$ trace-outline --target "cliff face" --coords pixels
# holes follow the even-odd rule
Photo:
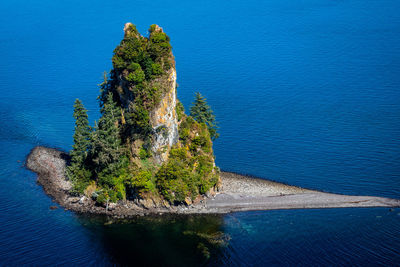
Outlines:
[[[176,111],[176,72],[175,68],[171,68],[168,80],[169,87],[167,91],[162,98],[159,104],[155,109],[151,111],[150,116],[150,122],[152,126],[154,132],[151,146],[151,150],[154,156],[155,161],[159,164],[164,162],[168,159],[168,155],[170,148],[178,142],[179,135],[178,134],[178,123]]]
[[[157,106],[150,111],[150,122],[152,129],[152,135],[151,150],[154,159],[157,164],[161,164],[167,160],[170,148],[178,142],[179,135],[178,134],[178,123],[176,111],[176,104],[177,100],[176,93],[176,71],[173,66],[169,71],[168,76],[158,79],[158,82],[162,82],[166,89],[162,96],[160,101]],[[121,102],[124,108],[129,109],[129,107],[133,105],[135,98],[133,91],[128,82],[125,81],[122,74],[118,78],[118,91]]]
[[[153,159],[157,164],[161,164],[167,160],[171,147],[177,143],[179,138],[178,131],[178,123],[176,111],[176,104],[177,100],[176,93],[176,81],[177,77],[174,63],[170,67],[165,74],[154,78],[147,85],[156,89],[161,93],[156,101],[156,105],[149,110],[149,120],[152,130],[151,137],[150,149]],[[121,103],[125,110],[135,110],[137,94],[136,85],[127,81],[128,70],[124,69],[117,71],[117,90]],[[133,27],[132,23],[127,23],[124,28],[125,39],[134,38],[138,40],[145,40]],[[154,24],[154,28],[150,35],[150,37],[156,33],[163,33],[162,28]],[[133,151],[138,149],[137,143],[133,143],[131,149]],[[174,62],[174,58],[171,51],[168,56],[170,61]]]

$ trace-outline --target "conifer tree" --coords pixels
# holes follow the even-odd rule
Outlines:
[[[113,72],[110,72],[110,80],[108,74],[104,70],[103,75],[103,82],[97,86],[101,87],[100,88],[100,93],[97,99],[98,99],[100,104],[100,108],[103,106],[107,98],[108,94],[111,90],[113,80],[112,79]]]
[[[210,133],[210,135],[213,141],[219,137],[219,133],[217,133],[218,126],[216,121],[213,112],[210,107],[207,103],[205,98],[198,92],[195,95],[195,99],[190,109],[190,114],[197,122],[206,124]]]
[[[80,165],[83,166],[83,164],[86,159],[89,147],[90,147],[90,136],[91,128],[89,124],[87,112],[82,103],[79,99],[76,99],[74,105],[74,111],[73,115],[75,119],[75,131],[73,136],[74,142],[70,154],[72,158],[71,161]]]
[[[74,143],[70,152],[71,158],[71,164],[72,165],[68,166],[67,173],[69,177],[72,181],[74,185],[75,190],[79,192],[83,191],[84,187],[89,181],[91,174],[86,165],[87,160],[88,152],[90,148],[90,142],[91,128],[89,125],[87,111],[80,100],[76,98],[74,105],[74,111],[73,115],[75,119],[75,129],[73,137]]]
[[[124,150],[120,136],[119,121],[121,117],[120,111],[113,99],[113,95],[110,91],[102,104],[101,111],[102,116],[101,117],[92,136],[92,151],[91,149],[92,160],[96,167],[96,172],[100,183],[107,185],[111,187],[113,184],[113,177],[110,175],[114,175],[122,162],[122,158],[124,154]]]

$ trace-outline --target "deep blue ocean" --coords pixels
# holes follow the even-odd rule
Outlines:
[[[81,216],[62,209],[50,210],[53,202],[36,183],[36,175],[23,167],[25,157],[35,145],[46,145],[67,150],[71,148],[74,123],[71,109],[75,98],[80,98],[88,109],[91,124],[99,117],[97,98],[103,71],[110,71],[113,50],[123,37],[123,23],[133,22],[144,35],[151,24],[159,24],[171,38],[178,75],[178,96],[188,110],[196,90],[200,91],[212,106],[220,126],[220,137],[214,144],[217,164],[223,170],[247,174],[303,187],[337,193],[400,198],[400,0],[301,0],[295,1],[273,0],[264,1],[246,0],[163,1],[1,0],[0,8],[0,266],[47,265],[102,266],[107,265],[170,266],[194,265],[263,266],[277,265],[290,266],[400,266],[400,209],[373,208],[363,209],[291,210],[236,213],[218,217],[208,216],[148,218],[112,223],[106,218]]]

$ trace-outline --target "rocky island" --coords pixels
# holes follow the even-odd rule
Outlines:
[[[188,116],[177,98],[177,77],[174,59],[168,37],[159,25],[150,25],[148,37],[142,36],[133,24],[127,23],[124,28],[124,38],[114,51],[112,60],[113,68],[101,84],[99,97],[101,117],[94,127],[90,127],[86,110],[81,101],[76,100],[74,107],[75,127],[73,149],[68,153],[47,147],[35,147],[26,159],[26,166],[38,174],[38,181],[43,187],[46,193],[67,209],[82,213],[103,214],[120,217],[166,213],[227,213],[237,211],[302,208],[363,207],[391,207],[400,206],[400,201],[386,198],[362,196],[348,196],[319,192],[273,182],[220,171],[216,165],[211,142],[218,137],[215,118],[205,99],[198,93]]]

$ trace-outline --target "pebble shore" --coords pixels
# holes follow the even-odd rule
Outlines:
[[[33,149],[26,159],[26,167],[38,174],[38,183],[43,186],[44,191],[65,209],[80,213],[104,215],[121,218],[154,214],[222,214],[240,211],[286,209],[321,208],[360,207],[400,207],[400,200],[369,196],[355,196],[327,193],[288,185],[263,179],[246,176],[228,172],[221,172],[222,187],[216,195],[206,197],[195,205],[183,205],[167,207],[153,207],[138,201],[128,201],[112,204],[105,207],[96,205],[94,201],[84,196],[78,197],[70,195],[71,183],[65,179],[65,168],[69,158],[68,154],[56,149],[39,146]]]

